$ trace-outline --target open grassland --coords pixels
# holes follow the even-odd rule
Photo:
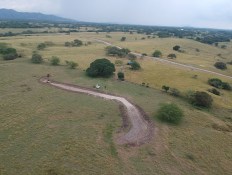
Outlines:
[[[190,90],[206,90],[211,87],[206,83],[209,77],[216,77],[203,73],[195,72],[156,62],[150,59],[138,59],[143,69],[137,72],[130,71],[126,66],[116,68],[125,70],[126,80],[137,83],[119,82],[113,77],[109,79],[94,79],[86,77],[84,70],[88,67],[89,63],[98,58],[105,57],[104,45],[94,42],[90,45],[77,48],[70,48],[64,47],[64,42],[79,39],[88,42],[97,37],[104,38],[106,34],[93,34],[82,33],[69,35],[18,37],[5,38],[0,42],[5,42],[19,50],[23,57],[9,62],[0,60],[0,158],[0,175],[23,174],[56,174],[60,175],[69,174],[159,174],[232,174],[232,152],[232,113],[231,109],[232,103],[232,97],[231,92],[222,91],[223,95],[219,97],[213,96],[215,102],[212,110],[208,111],[195,109],[181,99],[172,97],[159,90],[164,84],[177,88],[183,92]],[[99,83],[103,88],[101,90],[126,97],[143,108],[147,114],[151,117],[155,114],[161,103],[168,103],[173,102],[179,105],[186,115],[180,126],[175,126],[163,124],[155,120],[155,135],[151,142],[140,147],[117,146],[114,141],[118,134],[121,124],[120,112],[117,103],[80,94],[75,94],[39,84],[38,79],[49,72],[53,79],[61,82],[77,84],[88,88]],[[47,41],[52,41],[55,45],[38,52],[48,59],[52,56],[59,56],[62,61],[62,66],[51,66],[47,63],[40,65],[34,65],[29,62],[32,52],[38,44]],[[79,63],[79,70],[71,70],[64,66],[64,60],[72,60]],[[149,83],[152,88],[148,88],[138,85],[144,82]],[[122,34],[110,34],[116,38],[121,38]],[[191,78],[195,74],[199,75],[197,79]],[[117,58],[109,58],[113,63]],[[229,79],[220,79],[232,83]],[[123,59],[125,64],[128,60]]]
[[[228,64],[228,70],[224,71],[218,70],[212,66],[215,60],[208,60],[204,55],[206,51],[213,59],[214,49],[219,49],[215,47],[189,40],[183,39],[149,39],[149,41],[143,40],[136,41],[133,37],[140,38],[145,36],[143,35],[133,34],[133,35],[121,33],[113,33],[109,34],[105,33],[76,33],[69,35],[56,35],[50,36],[46,35],[25,37],[23,36],[8,38],[2,41],[9,44],[18,49],[21,54],[29,59],[39,43],[46,42],[53,42],[54,46],[48,47],[44,51],[39,51],[47,61],[53,56],[58,56],[62,60],[62,64],[64,64],[65,60],[74,61],[78,62],[80,70],[85,70],[94,59],[106,57],[104,50],[106,46],[93,40],[95,38],[100,38],[118,45],[127,47],[133,51],[143,53],[143,49],[147,54],[152,54],[146,51],[153,47],[150,52],[152,52],[156,47],[154,46],[164,47],[171,50],[172,46],[181,42],[184,47],[200,48],[205,50],[205,52],[199,52],[203,55],[198,56],[195,64],[197,64],[199,60],[205,60],[211,69],[218,72],[229,75],[232,75],[232,66]],[[126,66],[117,67],[117,71],[124,71],[126,76],[126,80],[140,84],[144,82],[147,83],[152,87],[159,89],[164,85],[179,89],[183,94],[190,90],[198,90],[207,91],[210,87],[207,83],[208,78],[219,78],[227,82],[232,83],[232,80],[209,74],[191,70],[155,61],[149,58],[138,59],[138,60],[142,66],[142,71],[132,71]],[[230,109],[232,105],[232,92],[222,91],[223,95],[220,97],[213,95],[215,100],[215,106],[219,106],[228,109]],[[67,41],[71,42],[75,39],[79,39],[86,43],[91,42],[92,44],[80,47],[64,47],[64,43]],[[128,41],[123,43],[119,41],[122,36],[126,36]],[[188,58],[188,54],[179,53],[187,60],[192,60]],[[108,57],[113,63],[119,58]],[[136,44],[139,44],[139,50],[133,49]],[[228,52],[232,51],[232,48],[228,46],[226,50]],[[126,64],[128,60],[123,57],[122,61]],[[113,38],[106,38],[106,35],[109,35]],[[195,75],[197,75],[197,79],[191,78]],[[150,42],[154,44],[148,44],[147,42]],[[226,49],[221,49],[219,51],[223,51]],[[177,55],[177,60],[180,58]],[[211,51],[207,51],[208,48]]]

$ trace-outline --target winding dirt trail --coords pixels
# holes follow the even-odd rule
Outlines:
[[[151,121],[146,119],[145,115],[144,117],[144,112],[138,107],[133,104],[126,99],[122,97],[106,94],[94,91],[95,90],[87,89],[83,88],[75,85],[73,85],[51,81],[48,84],[46,78],[41,78],[40,81],[41,83],[45,84],[61,89],[73,92],[76,92],[91,95],[96,97],[100,97],[109,100],[114,100],[124,105],[125,106],[127,116],[131,124],[130,130],[125,134],[117,138],[117,143],[121,145],[127,144],[130,145],[140,145],[145,143],[149,141],[151,138],[153,134],[153,126]]]

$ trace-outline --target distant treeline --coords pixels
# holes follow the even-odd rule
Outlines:
[[[226,30],[207,29],[203,29],[187,27],[179,28],[181,27],[167,27],[153,26],[131,25],[108,24],[81,22],[62,23],[54,22],[47,22],[13,21],[2,21],[0,24],[0,28],[25,28],[29,29],[36,28],[60,28],[59,33],[65,33],[69,34],[71,32],[98,32],[96,33],[105,32],[109,33],[112,32],[123,32],[132,34],[135,33],[144,34],[150,36],[162,38],[174,37],[181,38],[186,38],[196,40],[196,41],[208,44],[212,44],[220,42],[229,42],[232,38],[232,31]],[[9,32],[0,35],[1,36],[14,36],[20,34],[25,34],[46,33],[58,33],[56,32],[47,31],[39,32],[35,32],[28,30],[17,34]],[[87,30],[79,30],[84,27]],[[62,28],[65,28],[69,30],[63,30]]]

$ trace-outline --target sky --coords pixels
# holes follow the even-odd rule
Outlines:
[[[28,12],[41,12],[47,14],[52,14],[81,21],[92,22],[102,22],[124,24],[138,24],[143,25],[166,26],[177,26],[200,27],[228,29],[232,29],[232,0],[0,0],[0,8],[5,8]]]

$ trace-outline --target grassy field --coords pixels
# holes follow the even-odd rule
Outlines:
[[[123,34],[111,34],[113,39],[104,38],[106,34],[86,33],[68,35],[19,37],[4,38],[1,42],[7,43],[18,50],[24,56],[13,61],[0,61],[0,142],[0,175],[27,174],[106,174],[160,174],[230,174],[232,170],[232,142],[231,138],[232,118],[231,108],[232,104],[232,97],[231,92],[222,91],[223,95],[219,97],[213,96],[215,102],[212,110],[208,111],[196,109],[181,99],[170,96],[160,90],[163,84],[178,88],[183,93],[189,90],[206,90],[210,88],[206,81],[211,75],[178,68],[153,61],[149,59],[139,59],[143,69],[137,72],[130,71],[128,68],[124,68],[127,80],[138,84],[119,82],[113,77],[109,79],[93,79],[86,77],[84,70],[88,67],[89,63],[98,58],[105,57],[104,45],[94,42],[90,45],[77,48],[67,48],[63,46],[65,41],[71,41],[78,38],[85,42],[92,41],[92,38],[102,38],[117,43]],[[37,80],[48,73],[52,74],[53,79],[63,82],[76,84],[87,87],[91,87],[97,83],[106,88],[101,90],[126,97],[143,108],[150,117],[154,116],[161,103],[168,103],[173,102],[179,105],[186,116],[180,126],[174,126],[163,124],[154,119],[155,125],[155,136],[151,142],[140,147],[117,146],[114,141],[121,124],[121,119],[118,104],[89,96],[67,92],[40,84]],[[45,59],[46,63],[39,65],[30,64],[29,60],[38,43],[52,41],[55,45],[47,48],[43,51],[39,51]],[[50,66],[47,62],[52,55],[61,57],[62,66]],[[71,70],[64,66],[64,60],[72,60],[79,63],[79,69]],[[152,88],[141,87],[142,82],[149,83]],[[138,41],[134,40],[134,44],[131,39],[131,51]],[[191,77],[195,74],[199,75],[196,80]],[[117,58],[109,58],[113,63]],[[230,80],[221,78],[225,81],[232,83]],[[123,60],[125,64],[128,60]]]

